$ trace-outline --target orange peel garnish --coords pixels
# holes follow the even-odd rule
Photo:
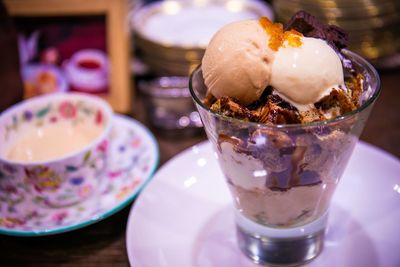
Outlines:
[[[279,48],[284,46],[285,41],[287,41],[287,44],[292,47],[300,47],[302,44],[301,37],[304,35],[299,32],[294,30],[284,31],[282,23],[274,23],[270,21],[267,17],[260,17],[259,22],[264,29],[268,34],[270,36],[269,40],[268,45],[271,49],[275,51],[279,50]]]

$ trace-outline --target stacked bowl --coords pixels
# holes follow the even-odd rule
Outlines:
[[[147,68],[150,77],[138,82],[138,89],[146,96],[145,103],[149,120],[158,128],[169,130],[163,132],[174,132],[173,130],[187,130],[192,133],[192,128],[196,130],[202,126],[199,116],[195,108],[188,89],[188,77],[192,70],[200,64],[207,45],[213,34],[224,25],[234,21],[246,19],[257,19],[262,16],[269,16],[272,20],[272,9],[261,0],[167,0],[152,3],[137,9],[132,15],[132,21],[135,37],[134,42],[137,50],[136,58],[141,60]]]
[[[263,2],[256,0],[218,0],[210,1],[206,0],[180,1],[168,0],[150,4],[143,7],[134,14],[133,19],[136,47],[140,50],[138,54],[140,58],[150,69],[154,74],[159,75],[188,76],[191,72],[200,62],[210,38],[218,29],[227,23],[244,19],[257,18],[261,16],[272,16],[272,12]]]
[[[399,57],[400,45],[400,1],[396,0],[291,0],[280,0],[273,2],[273,7],[278,21],[285,22],[298,10],[304,10],[312,14],[322,21],[331,24],[335,24],[346,30],[349,34],[349,48],[368,59],[378,67],[391,67],[400,63]]]

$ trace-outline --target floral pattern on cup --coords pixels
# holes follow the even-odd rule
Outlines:
[[[59,188],[61,183],[62,183],[63,179],[60,174],[56,172],[45,166],[38,165],[31,168],[25,168],[26,179],[25,180],[27,184],[31,184],[36,192],[50,191],[54,191]]]
[[[77,112],[76,110],[76,106],[70,102],[68,101],[63,101],[58,108],[59,112],[59,114],[63,117],[67,119],[75,117]]]
[[[31,199],[31,209],[35,209],[37,205],[57,208],[76,204],[93,194],[100,184],[99,176],[104,172],[106,166],[109,137],[111,131],[112,113],[111,108],[104,102],[95,97],[79,94],[72,94],[58,93],[30,99],[4,112],[0,118],[0,142],[5,145],[0,147],[0,204],[6,202],[11,210],[22,201],[26,199]],[[77,151],[72,151],[64,155],[46,160],[29,162],[11,160],[7,159],[7,154],[11,145],[15,143],[21,134],[33,129],[41,129],[41,127],[56,127],[60,122],[68,123],[72,128],[81,125],[89,125],[92,129],[96,128],[99,132],[92,141]],[[60,142],[68,142],[68,140],[60,140]],[[60,124],[60,128],[66,125]]]
[[[89,198],[75,205],[59,208],[50,208],[46,203],[46,199],[39,196],[30,199],[27,194],[18,195],[16,187],[2,188],[0,192],[8,191],[14,194],[14,201],[9,198],[5,201],[0,198],[0,232],[11,234],[31,233],[31,232],[47,234],[53,231],[65,231],[63,229],[76,226],[89,220],[96,220],[106,213],[109,214],[110,210],[123,206],[133,197],[150,177],[156,166],[158,159],[157,145],[154,140],[141,125],[132,120],[116,117],[113,122],[114,126],[110,136],[110,141],[101,143],[97,146],[96,150],[108,151],[107,166],[103,176],[103,182],[99,190],[95,191],[96,197]],[[85,181],[85,177],[79,176],[73,176],[67,182],[72,186],[81,186]],[[83,186],[80,193],[85,194],[94,188]],[[10,172],[16,171],[10,166],[2,167]],[[30,204],[32,201],[38,204],[34,209]],[[75,169],[71,165],[70,172]]]
[[[96,125],[100,125],[104,123],[104,115],[102,111],[90,105],[85,104],[82,100],[75,103],[71,101],[66,100],[59,103],[55,105],[50,102],[44,104],[39,107],[24,110],[20,115],[14,115],[7,125],[5,127],[5,136],[4,141],[8,141],[11,131],[17,131],[22,123],[33,123],[36,127],[40,127],[47,122],[56,123],[63,119],[70,120],[75,120],[76,123],[82,121],[82,116],[92,117]]]

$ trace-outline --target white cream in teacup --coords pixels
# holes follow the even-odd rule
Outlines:
[[[106,167],[107,151],[107,146],[112,125],[112,111],[110,106],[103,100],[97,97],[76,93],[56,93],[32,98],[14,106],[0,114],[0,201],[2,206],[6,205],[11,209],[16,197],[30,198],[32,203],[32,209],[37,205],[49,207],[63,207],[78,203],[94,193],[99,187],[102,175]]]
[[[49,160],[65,155],[72,152],[77,151],[91,143],[94,139],[100,135],[103,130],[101,126],[81,124],[75,126],[68,123],[64,122],[57,125],[52,125],[44,127],[33,128],[24,133],[11,145],[9,150],[6,154],[6,159],[17,161],[31,162]],[[60,142],[60,140],[70,140],[67,142]]]

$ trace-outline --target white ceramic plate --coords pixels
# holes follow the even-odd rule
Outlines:
[[[127,251],[131,265],[137,267],[217,267],[221,266],[238,267],[258,266],[242,255],[236,244],[231,198],[209,143],[205,142],[189,149],[178,155],[163,166],[137,200],[130,213],[127,229]],[[330,212],[329,223],[324,251],[307,266],[342,267],[396,267],[400,266],[400,161],[387,153],[370,145],[360,142],[356,148],[335,194]]]
[[[158,163],[159,157],[158,145],[155,139],[148,129],[135,120],[124,116],[116,115],[113,122],[114,124],[111,136],[109,158],[106,172],[103,178],[103,182],[97,196],[93,196],[79,204],[64,208],[53,209],[47,208],[39,208],[35,211],[33,216],[29,216],[25,221],[16,220],[11,217],[3,217],[0,211],[0,234],[23,236],[38,236],[54,234],[75,230],[99,221],[115,213],[130,203],[152,176]]]

